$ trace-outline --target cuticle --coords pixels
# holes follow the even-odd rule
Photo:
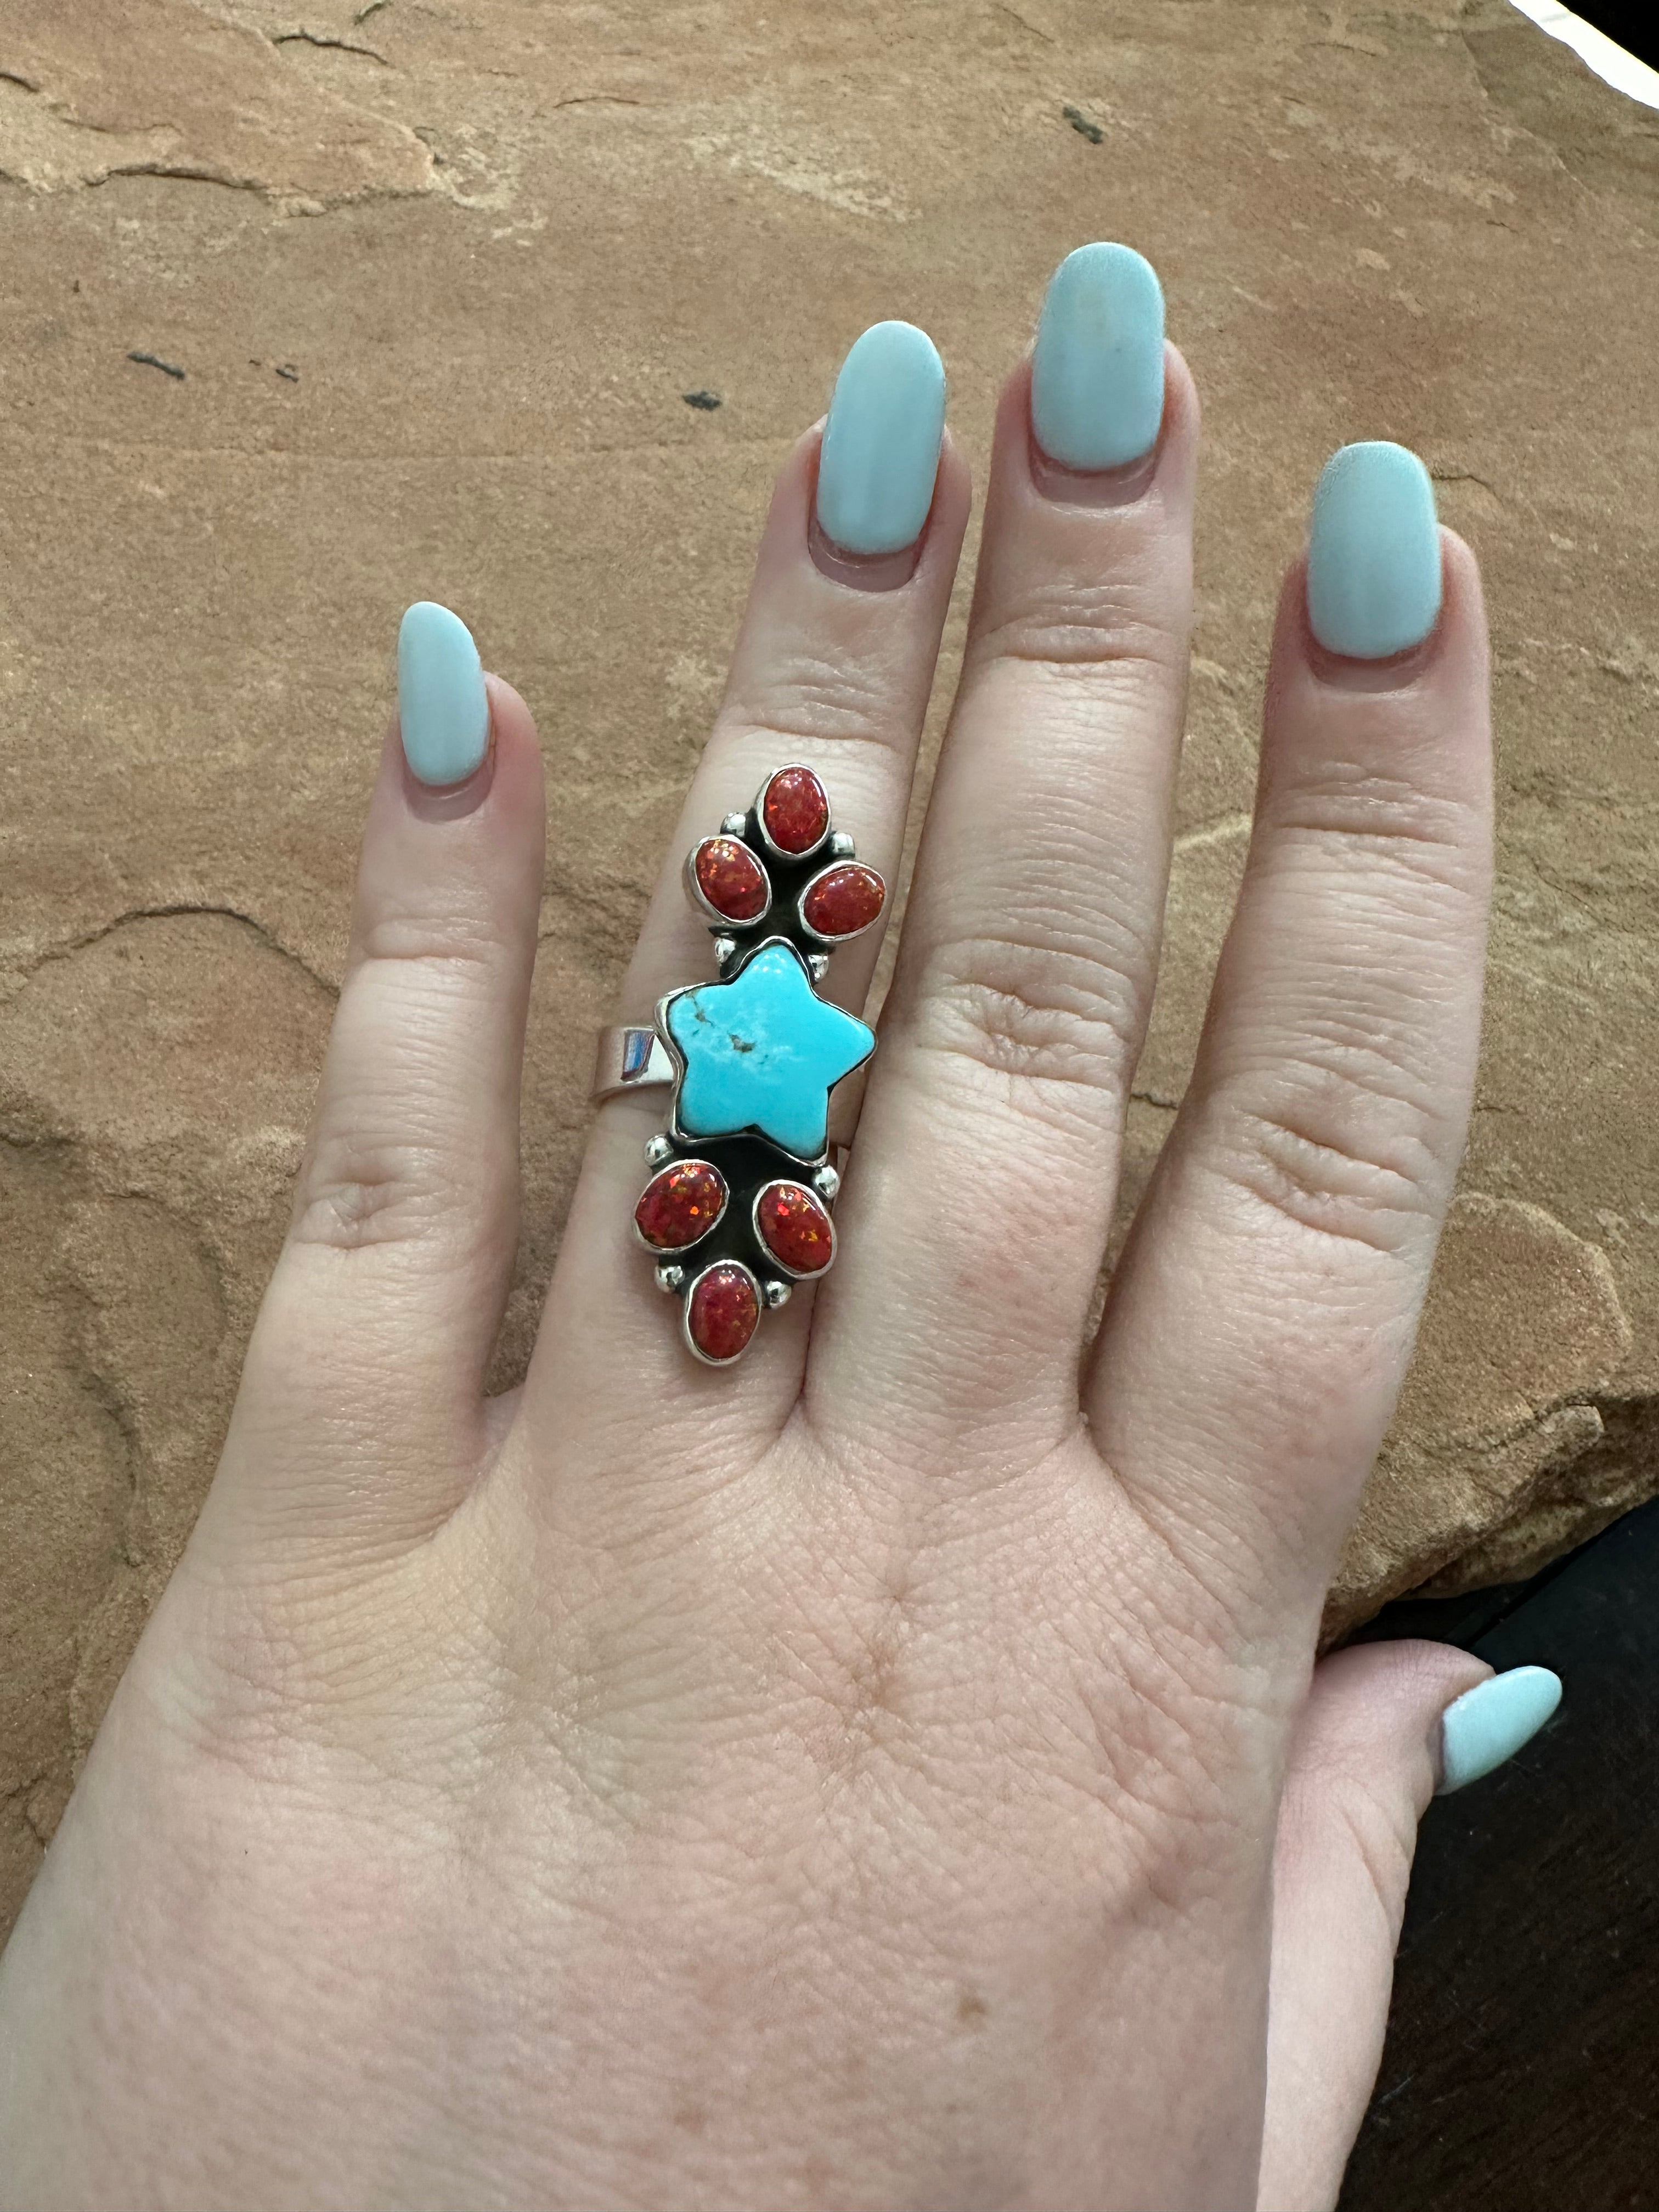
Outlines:
[[[1437,655],[1442,628],[1439,619],[1424,639],[1395,654],[1375,659],[1338,653],[1318,640],[1307,617],[1304,599],[1304,651],[1308,665],[1317,680],[1334,690],[1382,694],[1408,690],[1422,679]]]
[[[1028,471],[1034,489],[1053,504],[1097,509],[1118,509],[1135,505],[1151,492],[1158,473],[1163,442],[1163,433],[1145,454],[1117,468],[1096,471],[1075,471],[1055,460],[1041,446],[1027,414]]]
[[[814,485],[814,498],[808,521],[807,540],[809,554],[821,574],[848,587],[863,592],[884,592],[905,588],[921,569],[933,509],[915,541],[890,554],[867,556],[853,553],[837,545],[823,531],[818,520]]]
[[[435,822],[464,818],[483,806],[493,786],[496,761],[496,732],[492,708],[485,756],[467,776],[450,785],[434,786],[423,782],[415,773],[404,755],[405,799],[419,818]]]

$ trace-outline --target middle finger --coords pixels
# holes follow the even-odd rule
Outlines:
[[[1127,247],[1095,245],[1070,256],[1049,286],[1033,358],[1009,380],[999,411],[964,672],[936,778],[841,1218],[841,1258],[816,1310],[806,1393],[842,1426],[868,1422],[885,1449],[933,1443],[959,1465],[1054,1442],[1078,1424],[1078,1366],[1113,1207],[1126,1101],[1156,975],[1186,689],[1198,409],[1186,365],[1164,338],[1162,296],[1152,268]]]

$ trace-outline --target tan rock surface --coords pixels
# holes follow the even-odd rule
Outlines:
[[[1655,1135],[1659,521],[1659,175],[1653,122],[1496,0],[1318,6],[1298,0],[854,0],[815,9],[505,0],[8,0],[0,24],[0,1910],[19,1900],[119,1668],[209,1480],[251,1318],[278,1241],[342,962],[355,846],[389,697],[396,617],[419,594],[456,605],[541,716],[553,829],[526,1090],[526,1237],[496,1382],[521,1367],[582,1137],[588,1029],[608,1015],[632,930],[715,699],[771,472],[864,322],[896,313],[926,323],[947,356],[957,430],[983,456],[993,398],[1060,253],[1088,236],[1124,236],[1154,257],[1207,406],[1197,656],[1166,981],[1133,1117],[1132,1193],[1169,1124],[1240,858],[1268,618],[1320,461],[1344,437],[1395,434],[1419,447],[1486,566],[1496,645],[1504,849],[1485,1063],[1468,1164],[1417,1369],[1334,1598],[1333,1630],[1413,1583],[1521,1572],[1659,1485],[1659,1143]]]

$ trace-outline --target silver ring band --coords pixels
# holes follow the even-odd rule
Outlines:
[[[599,1030],[591,1097],[597,1103],[626,1092],[672,1085],[676,1073],[672,1058],[653,1027],[637,1025],[612,1025]]]

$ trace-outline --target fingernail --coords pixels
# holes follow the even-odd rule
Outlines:
[[[1384,441],[1346,445],[1328,460],[1316,490],[1307,569],[1307,605],[1310,626],[1317,641],[1334,653],[1364,659],[1383,659],[1420,643],[1433,629],[1440,608],[1442,556],[1432,485],[1422,461],[1406,447]]]
[[[945,377],[939,355],[926,332],[896,319],[867,328],[850,349],[836,380],[821,446],[815,511],[819,527],[834,546],[855,556],[886,556],[908,547],[920,537],[932,503],[945,415]]]
[[[398,647],[398,706],[402,741],[410,770],[421,782],[436,787],[455,783],[470,775],[483,761],[489,744],[489,711],[480,658],[470,630],[456,615],[436,603],[417,602],[407,608],[400,626]]]
[[[1092,472],[1125,465],[1150,452],[1159,434],[1164,397],[1164,301],[1156,272],[1144,256],[1121,244],[1095,241],[1068,253],[1050,280],[1040,315],[1032,366],[1031,427],[1042,453],[1071,470]]]
[[[1492,1676],[1451,1703],[1441,1719],[1442,1779],[1435,1794],[1447,1795],[1482,1777],[1508,1760],[1539,1731],[1556,1710],[1563,1692],[1560,1679],[1548,1668],[1528,1665]]]

